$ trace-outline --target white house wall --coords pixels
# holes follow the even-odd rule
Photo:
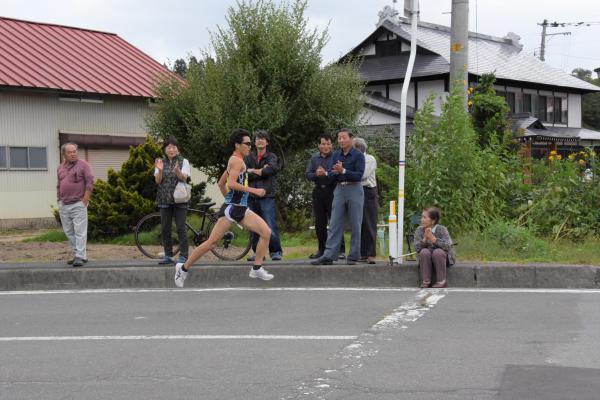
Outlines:
[[[397,84],[389,84],[389,98],[397,102],[401,102],[402,82]],[[411,82],[409,86],[407,97],[407,105],[411,107],[415,107],[414,86],[414,82]]]
[[[432,93],[435,96],[434,101],[434,111],[435,115],[440,115],[443,101],[445,100],[448,94],[444,89],[445,84],[443,80],[436,80],[432,81],[418,81],[418,109],[421,109],[423,105]]]
[[[399,124],[399,117],[395,117],[372,109],[367,108],[363,108],[363,110],[358,120],[364,125],[376,125],[395,124]]]
[[[581,101],[582,103],[581,95],[577,94],[569,93],[568,96],[568,126],[574,128],[582,128],[582,112],[581,110],[582,106]]]
[[[149,108],[144,100],[120,100],[106,99],[103,104],[91,103],[74,103],[59,101],[58,94],[51,94],[2,91],[0,95],[0,146],[29,146],[46,148],[48,169],[43,171],[30,171],[0,170],[0,219],[16,219],[52,217],[50,205],[56,205],[56,169],[60,161],[59,146],[59,131],[70,131],[82,134],[105,134],[135,136],[145,136],[144,117]]]

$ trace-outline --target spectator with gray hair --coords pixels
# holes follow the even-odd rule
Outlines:
[[[416,252],[422,279],[421,288],[426,288],[430,287],[432,283],[432,273],[435,269],[436,282],[432,286],[434,288],[444,288],[448,285],[446,280],[447,272],[447,268],[454,265],[456,257],[453,242],[446,227],[440,224],[441,212],[439,208],[435,207],[428,207],[423,210],[421,218],[421,224],[416,230],[414,234],[414,247]]]
[[[361,229],[360,261],[365,261],[370,264],[375,264],[376,252],[376,244],[378,209],[378,198],[376,178],[377,161],[372,155],[366,153],[368,146],[364,139],[358,137],[354,139],[354,147],[365,155],[365,167],[361,182],[364,192],[363,215]]]
[[[63,161],[57,168],[57,199],[62,227],[75,256],[66,262],[74,267],[80,267],[87,262],[87,255],[86,251],[88,219],[87,209],[93,188],[93,177],[91,169],[87,162],[78,158],[78,145],[69,141],[61,146],[61,154]]]

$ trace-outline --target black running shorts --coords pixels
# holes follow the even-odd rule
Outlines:
[[[243,220],[246,214],[248,207],[240,205],[232,204],[223,204],[218,214],[218,217],[226,217],[229,221],[238,223]]]

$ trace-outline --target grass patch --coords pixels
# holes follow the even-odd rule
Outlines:
[[[50,230],[52,231],[45,232],[41,234],[28,238],[27,238],[22,241],[28,243],[33,242],[63,242],[68,240],[62,230]]]
[[[136,246],[134,235],[133,233],[129,233],[114,238],[98,239],[91,241],[91,243],[104,244],[118,245],[129,246]]]
[[[568,264],[583,264],[600,265],[600,238],[590,238],[576,242],[567,240],[554,241],[540,239],[521,232],[500,229],[492,231],[459,235],[453,238],[458,244],[456,248],[459,263],[463,261],[498,262],[508,262],[521,263],[538,262]],[[317,240],[314,230],[309,230],[302,232],[292,233],[282,232],[281,237],[282,245],[286,250],[284,255],[285,259],[305,259],[317,249]],[[51,230],[23,240],[30,243],[43,242],[63,242],[68,240],[62,230]],[[136,246],[132,232],[115,238],[91,241],[91,243],[107,244],[129,246]],[[346,232],[345,237],[347,247],[349,251],[350,235]],[[378,259],[387,259],[387,255],[381,255],[378,248]],[[151,244],[154,240],[149,236],[148,240]]]
[[[568,264],[587,264],[600,265],[600,238],[591,238],[577,242],[565,240],[556,242],[549,240],[537,239],[539,244],[523,248],[519,248],[515,246],[507,246],[499,241],[488,238],[481,234],[470,234],[472,235],[459,236],[453,239],[459,244],[456,248],[458,262],[463,261],[492,261],[522,263],[537,262]]]

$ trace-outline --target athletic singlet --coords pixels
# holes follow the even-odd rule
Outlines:
[[[249,193],[247,192],[240,191],[229,189],[227,184],[228,191],[226,195],[224,200],[224,204],[234,204],[238,205],[247,206],[248,202]],[[248,177],[245,164],[244,165],[244,169],[239,175],[237,179],[237,183],[244,185],[242,186],[248,187]]]

